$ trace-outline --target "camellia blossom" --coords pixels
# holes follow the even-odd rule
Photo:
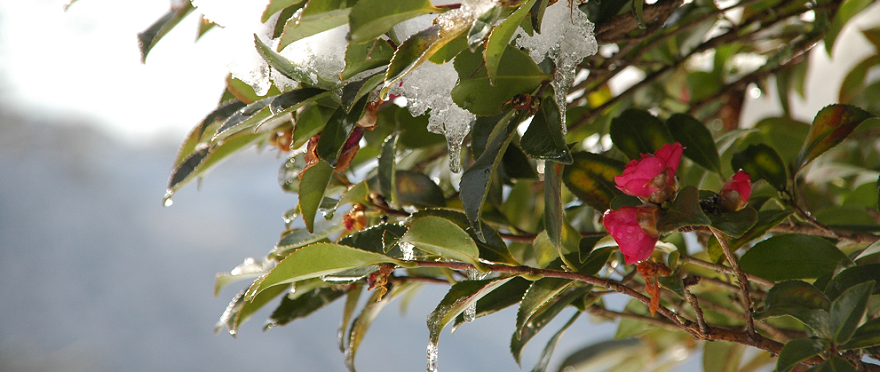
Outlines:
[[[750,175],[742,170],[740,170],[730,178],[724,185],[718,195],[717,204],[723,211],[732,212],[740,210],[746,206],[751,194],[752,188]]]
[[[678,183],[675,175],[679,166],[684,147],[679,143],[665,144],[653,154],[642,154],[642,160],[635,159],[626,164],[622,175],[614,177],[617,188],[627,194],[638,197],[646,202],[660,204],[673,198],[677,190]]]
[[[644,205],[637,207],[626,206],[615,210],[606,211],[603,222],[606,229],[618,244],[627,264],[631,264],[645,260],[650,257],[658,240],[659,234],[656,228],[657,207],[653,205]]]

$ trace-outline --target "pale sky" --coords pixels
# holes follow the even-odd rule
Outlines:
[[[140,62],[136,36],[169,10],[169,2],[164,0],[78,0],[66,13],[63,8],[65,0],[0,0],[0,100],[48,117],[64,116],[83,122],[93,122],[113,135],[135,143],[145,143],[157,139],[182,139],[185,133],[214,108],[223,89],[223,80],[228,70],[219,50],[227,48],[220,32],[212,31],[195,43],[198,18],[198,9],[182,22],[154,48],[144,66]],[[821,44],[814,49],[808,101],[795,104],[800,119],[809,122],[820,108],[835,101],[837,90],[844,74],[870,50],[870,46],[851,26],[839,39],[833,63],[828,59]],[[776,112],[775,94],[771,102],[763,98],[746,105],[743,118],[747,123]],[[861,29],[877,23],[879,7],[875,6],[872,13],[855,22]]]

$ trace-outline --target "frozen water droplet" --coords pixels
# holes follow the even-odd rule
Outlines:
[[[405,242],[399,242],[398,244],[403,254],[403,255],[402,259],[406,261],[410,261],[415,259],[414,254],[414,247],[411,243]]]
[[[173,201],[170,196],[166,196],[164,199],[163,204],[164,207],[169,207],[173,205]]]
[[[473,302],[467,306],[464,311],[464,320],[467,322],[473,322],[476,317],[476,302]],[[472,268],[466,271],[469,280],[480,280],[486,277],[489,273],[484,273]]]
[[[453,173],[457,173],[461,172],[461,144],[459,143],[450,142],[447,143],[449,154],[449,163],[450,169]]]
[[[438,372],[438,360],[439,354],[438,345],[433,342],[429,342],[427,349],[427,372]]]
[[[298,216],[298,210],[299,209],[295,208],[284,213],[282,217],[285,224],[287,228],[295,221]]]

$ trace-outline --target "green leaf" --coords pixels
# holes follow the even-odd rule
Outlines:
[[[281,94],[275,97],[271,102],[270,109],[274,117],[278,117],[284,114],[286,114],[306,104],[320,99],[332,95],[331,92],[315,88],[303,88]]]
[[[176,191],[193,180],[203,176],[211,169],[229,156],[267,137],[265,133],[243,133],[243,134],[232,136],[213,146],[209,146],[205,144],[200,145],[195,148],[192,154],[185,159],[173,169],[166,191],[165,198],[165,204],[170,205],[171,198]]]
[[[797,319],[812,329],[821,336],[830,338],[831,332],[828,327],[829,321],[828,312],[831,306],[831,301],[817,288],[806,282],[793,280],[781,282],[775,285],[769,290],[765,299],[763,310],[755,314],[756,319],[788,315]]]
[[[820,339],[811,339],[804,338],[792,340],[785,344],[779,354],[776,367],[776,371],[781,372],[788,372],[800,363],[821,353],[829,348],[828,341]]]
[[[279,295],[288,290],[288,286],[276,286],[252,298],[248,299],[246,293],[249,289],[244,290],[234,297],[227,307],[215,326],[215,332],[218,332],[221,328],[225,326],[234,338],[237,333],[239,326],[248,320],[253,314]]]
[[[806,372],[856,372],[856,369],[847,361],[835,355],[831,355],[829,359],[820,364],[813,367],[807,370]]]
[[[519,94],[533,93],[538,86],[546,80],[552,79],[552,75],[544,74],[527,53],[515,47],[508,45],[506,50],[502,55],[496,78],[490,82],[484,65],[482,49],[475,52],[465,51],[456,56],[454,63],[455,68],[459,75],[459,81],[453,89],[451,94],[454,102],[460,107],[480,116],[489,116],[498,114],[503,111],[505,103]]]
[[[145,30],[137,35],[141,54],[141,62],[144,63],[148,54],[157,43],[163,37],[194,9],[192,5],[189,1],[185,1],[179,6],[174,6],[163,16]]]
[[[214,295],[216,297],[222,289],[230,284],[246,279],[255,278],[269,271],[270,261],[266,260],[265,259],[258,263],[251,258],[248,258],[241,264],[235,267],[231,272],[225,273],[218,273],[215,278]]]
[[[708,225],[712,222],[700,207],[699,190],[692,186],[687,186],[679,191],[673,204],[657,222],[657,227],[658,231],[663,232],[673,231],[686,226],[703,226]]]
[[[824,39],[825,48],[829,57],[833,57],[833,51],[835,43],[840,33],[849,21],[852,18],[861,12],[874,2],[873,0],[846,0],[840,7],[836,13],[834,18],[831,24],[826,31]]]
[[[542,278],[532,284],[523,297],[522,302],[517,312],[516,329],[515,337],[521,340],[526,324],[549,303],[558,297],[568,288],[575,283],[571,280],[558,278]]]
[[[349,19],[350,8],[347,0],[309,0],[302,10],[298,17],[292,17],[285,24],[283,33],[279,39],[278,50],[281,50],[290,44],[296,41],[348,23]]]
[[[477,318],[492,314],[520,302],[527,289],[531,286],[532,282],[521,277],[515,277],[478,300],[476,306],[476,316]],[[452,329],[453,332],[462,324],[466,322],[464,317],[460,314],[456,319]]]
[[[237,133],[241,132],[245,129],[252,128],[272,115],[269,106],[276,97],[269,97],[254,102],[239,110],[228,118],[217,130],[212,139],[212,143]]]
[[[395,52],[385,76],[385,83],[380,93],[380,97],[386,98],[389,89],[422,63],[468,29],[470,23],[463,20],[458,20],[444,29],[436,24],[413,35],[399,46]]]
[[[261,22],[264,23],[268,21],[271,16],[280,11],[287,8],[300,4],[305,5],[303,0],[271,0],[264,11],[261,18]]]
[[[620,175],[625,167],[625,163],[603,156],[586,152],[576,152],[572,154],[573,161],[572,165],[566,166],[563,172],[563,180],[569,191],[597,211],[602,212],[608,209],[613,199],[620,195],[625,195],[615,187],[614,177]]]
[[[291,148],[299,148],[304,145],[315,135],[321,132],[336,110],[316,104],[307,107],[300,112],[298,116],[294,127]]]
[[[397,24],[420,15],[439,12],[438,8],[434,7],[429,0],[361,0],[354,5],[349,15],[350,33],[350,40],[354,43],[361,43],[378,37],[389,31]]]
[[[548,6],[549,0],[540,0],[535,2],[530,11],[530,17],[532,29],[536,32],[541,33],[541,26],[546,8]]]
[[[428,253],[444,258],[469,263],[482,270],[483,266],[479,261],[479,250],[470,235],[456,224],[444,218],[431,216],[426,216],[415,220],[410,228],[400,241],[408,243]]]
[[[846,257],[840,250],[828,241],[818,237],[800,234],[785,234],[774,236],[756,244],[743,255],[740,261],[740,265],[745,272],[775,281],[816,278],[833,271],[837,266],[838,262]]]
[[[733,169],[741,169],[746,172],[751,176],[753,182],[764,179],[777,190],[784,190],[787,186],[788,172],[782,160],[776,151],[770,146],[763,144],[749,145],[745,150],[734,154],[731,163]]]
[[[794,212],[791,210],[769,210],[759,212],[758,215],[757,221],[746,233],[739,237],[730,240],[729,243],[732,250],[735,251],[750,242],[762,236],[773,227],[776,226]]]
[[[708,170],[721,174],[721,163],[716,146],[711,134],[703,124],[692,116],[685,114],[674,114],[668,119],[666,123],[675,141],[680,142],[685,148],[683,154],[696,163]]]
[[[274,69],[286,77],[295,81],[304,83],[309,85],[316,86],[318,82],[313,79],[308,71],[294,64],[289,60],[279,54],[263,43],[258,36],[254,33],[254,41],[257,51],[264,60]],[[332,89],[332,86],[324,86],[321,88]]]
[[[574,301],[587,295],[591,290],[591,286],[586,286],[571,290],[557,297],[553,300],[547,303],[545,307],[533,314],[523,327],[518,329],[512,336],[510,348],[515,360],[520,364],[522,351],[528,342],[568,306]]]
[[[323,218],[317,220],[314,225],[314,232],[310,233],[307,229],[294,229],[284,232],[269,255],[278,259],[282,259],[292,252],[297,249],[323,240],[334,234],[341,232],[344,228],[343,221],[344,214],[338,214],[331,220],[327,220]]]
[[[368,43],[358,44],[351,42],[346,49],[345,56],[345,66],[340,75],[341,80],[347,80],[362,72],[388,64],[393,56],[394,51],[387,41],[382,39],[378,39]],[[381,75],[384,80],[384,71]]]
[[[384,307],[392,301],[395,296],[389,295],[381,297],[381,291],[373,291],[373,293],[366,303],[360,314],[356,317],[352,324],[348,334],[348,340],[343,351],[345,356],[344,362],[349,371],[355,371],[354,360],[360,345],[373,322]],[[398,287],[393,291],[397,293],[408,290],[411,286],[404,284],[404,288]]]
[[[842,294],[845,290],[858,284],[870,281],[880,282],[880,263],[873,263],[871,264],[861,265],[850,267],[836,274],[828,283],[824,290],[826,295],[830,298],[836,298]],[[880,287],[875,289],[880,291]]]
[[[643,16],[644,0],[632,0],[633,9],[637,23],[639,28],[643,29],[647,28],[646,27],[643,20]]]
[[[507,246],[504,241],[495,229],[490,225],[480,220],[481,229],[486,242],[479,240],[474,230],[470,226],[469,218],[464,214],[460,212],[448,209],[431,208],[433,209],[423,209],[413,214],[410,218],[415,219],[425,216],[432,216],[441,217],[451,221],[459,226],[460,228],[465,229],[478,246],[480,252],[479,256],[482,260],[486,260],[492,262],[519,265],[517,261],[511,254]]]
[[[675,142],[675,140],[667,127],[656,117],[644,110],[628,109],[619,116],[612,119],[609,133],[614,144],[618,148],[630,159],[641,159],[641,154],[652,154],[665,144]]]
[[[442,189],[430,178],[426,175],[417,171],[405,170],[397,170],[395,177],[395,187],[399,204],[405,206],[410,205],[418,208],[441,207],[445,206],[445,199]]]
[[[742,236],[752,228],[756,223],[758,219],[758,212],[753,208],[747,207],[735,212],[715,214],[711,213],[707,215],[711,221],[710,225],[715,228],[734,238],[738,238]]]
[[[299,199],[300,213],[302,214],[305,225],[310,233],[314,232],[314,223],[315,217],[333,173],[333,167],[325,162],[319,160],[319,162],[303,171],[299,189]]]
[[[562,328],[549,340],[542,353],[532,372],[545,372],[553,353],[559,341],[566,330],[577,320],[581,313],[582,312],[576,312]]]
[[[838,101],[841,103],[852,103],[859,93],[864,91],[868,72],[878,65],[880,65],[880,55],[873,55],[866,58],[860,62],[848,72],[841,84],[838,96]]]
[[[335,112],[326,125],[316,146],[316,152],[318,156],[328,162],[331,166],[335,167],[345,144],[357,126],[357,123],[364,111],[368,97],[365,96],[355,104],[351,111],[347,113],[344,110],[340,109]]]
[[[435,352],[439,341],[440,333],[445,326],[451,322],[469,306],[509,281],[514,277],[507,277],[505,278],[483,280],[471,280],[461,281],[453,285],[448,292],[435,309],[428,317],[427,322],[430,340],[429,351],[431,346],[435,347]]]
[[[347,332],[349,324],[351,323],[352,317],[357,306],[361,295],[363,291],[363,285],[354,284],[347,294],[346,302],[344,306],[343,314],[343,318],[338,331],[338,346],[340,351],[344,353],[347,347],[350,346],[346,343],[346,339],[351,340],[350,336]],[[382,291],[377,291],[373,293],[375,295]]]
[[[613,253],[618,249],[614,247],[604,247],[592,251],[582,264],[578,271],[580,273],[586,275],[596,275],[604,266]]]
[[[726,342],[708,342],[704,344],[703,361],[703,372],[738,372],[744,349],[744,345]]]
[[[256,283],[248,292],[248,297],[252,297],[267,289],[275,286],[333,274],[360,267],[385,263],[390,263],[405,267],[411,266],[405,262],[394,259],[385,255],[332,243],[316,243],[297,250],[278,263],[262,280]]]
[[[236,100],[223,104],[209,114],[195,127],[191,131],[183,142],[178,150],[174,163],[175,168],[196,151],[199,144],[203,142],[203,134],[211,127],[219,126],[223,122],[247,105],[243,101]]]
[[[522,138],[520,144],[525,154],[534,159],[539,159],[550,160],[564,164],[572,164],[573,160],[568,147],[565,142],[559,109],[552,94],[544,98],[538,111],[533,118]]]
[[[845,345],[839,345],[839,349],[848,350],[864,348],[880,345],[880,318],[876,318],[868,321],[863,325],[857,329],[855,333]]]
[[[399,132],[394,132],[384,141],[378,163],[378,175],[380,190],[382,194],[396,206],[400,206],[397,194],[396,181],[396,151],[399,134]]]
[[[269,319],[269,323],[264,326],[264,330],[277,326],[285,325],[299,318],[303,318],[328,305],[348,292],[348,288],[340,287],[320,287],[290,299],[290,296],[285,296],[282,300],[280,305],[274,310]]]
[[[511,120],[515,112],[511,111],[497,123],[493,131],[494,135],[486,149],[480,156],[462,175],[460,185],[460,195],[465,212],[469,219],[471,225],[480,241],[485,241],[482,231],[482,225],[480,221],[483,206],[487,197],[492,174],[501,160],[506,149],[513,137],[518,120]]]
[[[339,240],[339,244],[361,249],[367,251],[389,255],[395,258],[399,258],[398,252],[389,253],[396,242],[386,241],[385,237],[389,235],[399,237],[405,235],[407,228],[401,225],[382,223],[384,224],[375,225],[367,229],[355,232]]]
[[[528,0],[521,4],[519,8],[500,24],[493,29],[486,43],[485,57],[487,73],[493,83],[497,79],[502,57],[508,46],[511,38],[525,17],[534,5],[537,0]]]
[[[831,303],[829,327],[832,333],[832,341],[836,344],[843,344],[850,340],[856,331],[858,326],[865,314],[867,309],[868,299],[875,286],[875,281],[870,281],[855,285],[847,289],[837,298]]]
[[[479,15],[475,18],[467,34],[467,44],[473,52],[483,41],[489,34],[502,12],[502,7],[500,3],[494,3],[490,9]]]
[[[806,140],[798,156],[796,169],[800,169],[820,155],[840,143],[856,129],[860,124],[868,119],[877,117],[875,115],[854,106],[835,104],[824,107],[815,117]],[[859,0],[851,0],[850,3]]]
[[[564,166],[560,164],[557,164],[552,161],[548,161],[545,168],[544,189],[544,228],[551,242],[567,266],[573,268],[575,267],[564,258],[562,242],[563,229],[565,224],[561,194],[561,189],[562,185],[560,181],[561,171]]]

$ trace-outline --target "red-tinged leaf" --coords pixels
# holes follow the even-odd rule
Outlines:
[[[876,116],[862,109],[852,106],[840,104],[834,104],[823,108],[815,117],[806,140],[798,156],[796,169],[799,170],[820,155],[840,143],[848,136],[863,122]]]

